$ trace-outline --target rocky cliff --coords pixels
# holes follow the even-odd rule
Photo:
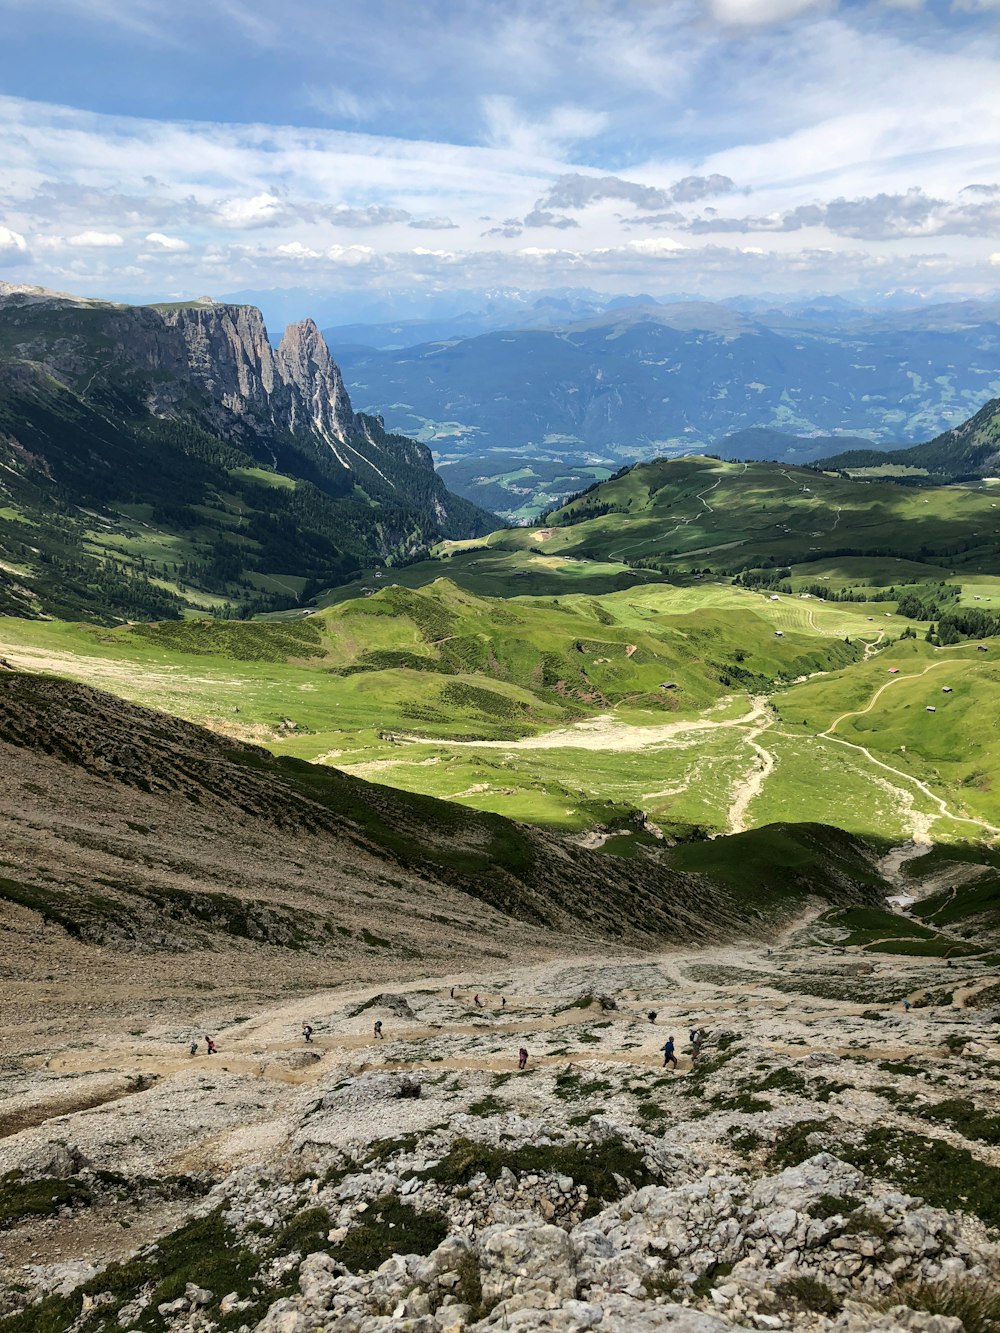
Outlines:
[[[260,310],[203,299],[189,303],[138,307],[96,302],[0,283],[0,457],[13,481],[0,483],[0,495],[37,523],[39,511],[101,510],[102,522],[120,523],[124,504],[130,517],[168,528],[166,545],[182,557],[152,571],[160,586],[180,571],[204,570],[203,589],[232,598],[247,572],[282,578],[330,584],[367,563],[418,556],[439,538],[481,535],[496,526],[496,519],[449,492],[435,472],[429,449],[411,439],[386,432],[380,417],[355,413],[330,350],[311,319],[291,325],[276,348],[271,345]],[[19,549],[24,527],[11,529],[9,549],[0,530],[0,554],[20,570],[31,553]],[[211,525],[221,509],[218,537],[193,560],[189,534]],[[30,604],[31,589],[5,597],[0,567],[0,606]],[[319,527],[319,542],[301,539],[307,526]],[[143,606],[149,616],[163,613],[144,596]],[[81,587],[93,588],[97,574],[91,568]],[[85,557],[75,554],[69,568],[76,571]],[[263,565],[256,555],[262,548],[272,550]],[[342,504],[334,516],[328,500]]]

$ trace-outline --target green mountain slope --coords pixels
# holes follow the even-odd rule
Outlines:
[[[495,526],[488,515],[445,490],[423,445],[385,432],[380,419],[354,413],[326,345],[309,321],[289,329],[277,351],[271,348],[257,310],[208,304],[135,308],[0,290],[0,608],[17,613],[129,618],[178,616],[186,609],[219,610],[228,602],[248,610],[295,604],[311,590],[339,581],[363,566],[416,555],[443,535],[470,536]]]
[[[996,475],[1000,470],[1000,399],[994,398],[968,420],[953,429],[943,432],[928,443],[895,450],[889,455],[878,449],[854,449],[836,453],[818,462],[818,467],[852,471],[877,471],[885,467],[913,469],[935,479],[946,480],[968,479]]]
[[[900,559],[931,566],[1000,573],[1000,514],[986,492],[934,487],[904,489],[887,482],[860,482],[807,469],[771,463],[736,464],[698,457],[642,463],[599,485],[549,516],[544,532],[521,530],[497,535],[491,544],[590,559],[613,559],[671,570],[703,570],[733,574],[748,569],[787,566],[821,566],[833,558]]]

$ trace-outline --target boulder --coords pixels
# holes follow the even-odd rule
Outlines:
[[[545,1309],[553,1307],[576,1296],[576,1280],[570,1241],[566,1232],[555,1225],[524,1223],[512,1226],[497,1226],[487,1229],[482,1235],[479,1247],[484,1301],[508,1301],[516,1297],[514,1309],[526,1307],[525,1297],[531,1296],[530,1305]]]

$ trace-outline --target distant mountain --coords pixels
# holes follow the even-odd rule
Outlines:
[[[820,459],[816,466],[830,469],[851,470],[880,468],[888,465],[920,470],[943,481],[1000,475],[1000,397],[987,403],[980,411],[957,427],[944,432],[925,444],[895,450],[890,454],[871,448],[849,450]]]
[[[721,437],[756,427],[794,435],[863,435],[880,444],[922,440],[968,416],[990,393],[1000,393],[1000,310],[987,303],[899,312],[862,312],[852,309],[737,309],[731,304],[684,301],[603,312],[553,328],[513,328],[382,351],[345,346],[341,359],[348,388],[359,403],[380,406],[389,425],[426,441],[441,459],[471,458],[501,449],[578,463],[586,453],[619,462],[712,449]]]
[[[794,435],[764,427],[748,429],[723,437],[712,446],[711,452],[726,460],[748,460],[775,461],[798,465],[808,463],[821,458],[833,449],[872,450],[872,442],[864,437],[823,435],[808,437]],[[883,446],[883,449],[898,449],[904,446]]]
[[[290,325],[277,349],[272,348],[259,310],[209,301],[142,307],[113,305],[0,283],[0,607],[21,613],[123,617],[177,614],[186,607],[213,611],[228,602],[254,608],[295,603],[308,585],[324,586],[365,565],[418,555],[441,536],[474,536],[494,528],[496,519],[445,489],[425,445],[386,430],[380,417],[354,412],[342,376],[314,322]]]

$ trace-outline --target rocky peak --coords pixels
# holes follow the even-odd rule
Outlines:
[[[333,439],[342,443],[354,424],[354,413],[339,370],[320,331],[312,319],[305,319],[287,327],[276,354],[278,372],[288,392],[289,427],[293,432],[302,429],[312,429],[332,446]]]

